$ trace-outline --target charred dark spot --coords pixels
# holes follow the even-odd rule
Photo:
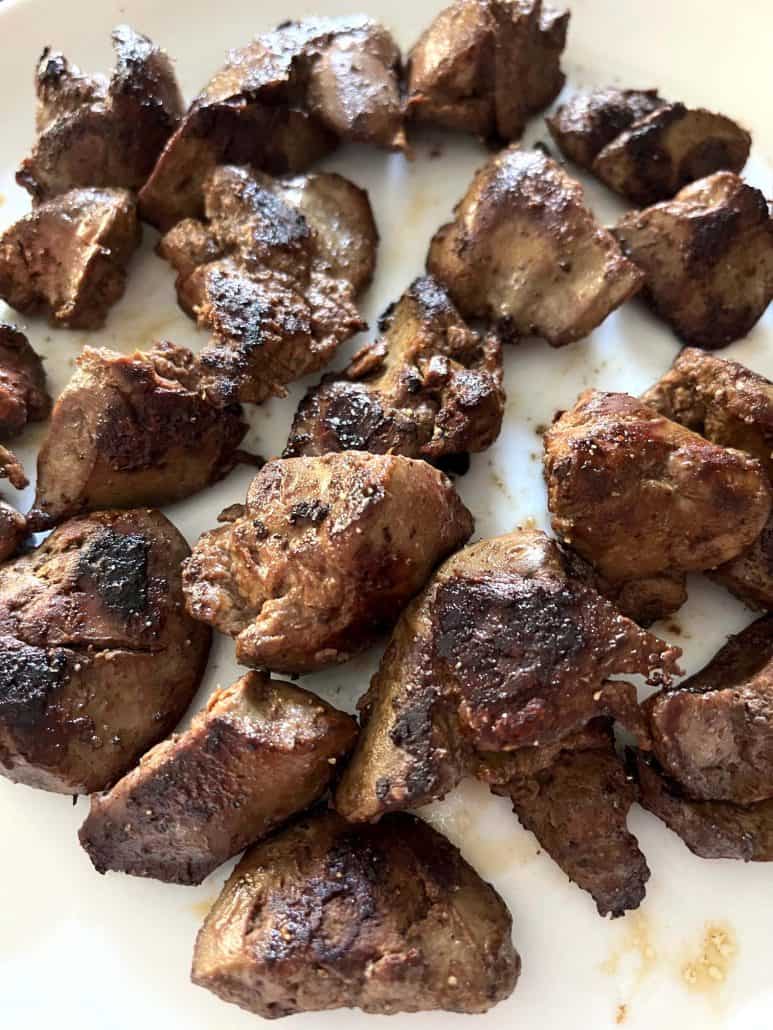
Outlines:
[[[376,914],[376,893],[384,875],[384,861],[380,849],[367,840],[368,830],[344,835],[334,842],[327,856],[323,873],[307,880],[302,894],[294,897],[279,896],[269,900],[268,907],[272,925],[265,948],[265,958],[268,963],[285,960],[296,952],[308,952],[312,960],[326,965],[338,962],[349,955],[366,922]]]
[[[145,610],[148,602],[148,562],[149,542],[145,537],[135,534],[121,534],[109,529],[102,529],[81,553],[78,564],[78,588],[85,592],[95,589],[108,607],[126,616]]]
[[[301,522],[310,522],[316,525],[324,521],[329,513],[330,509],[328,505],[316,499],[312,501],[304,501],[298,502],[292,506],[289,516],[289,520],[291,524],[295,525]]]
[[[501,702],[505,696],[512,701],[519,693],[546,686],[554,680],[557,667],[567,665],[586,645],[585,635],[575,610],[575,598],[566,590],[552,590],[538,582],[502,575],[486,581],[451,579],[439,589],[436,602],[438,629],[435,644],[436,656],[447,663],[465,695],[474,696],[480,701]]]
[[[689,246],[688,261],[693,273],[698,267],[712,266],[722,259],[728,247],[733,241],[737,231],[740,214],[738,210],[724,206],[698,218],[691,218],[691,227],[692,233]]]
[[[264,540],[268,538],[269,532],[264,523],[260,519],[256,518],[252,522],[255,536],[258,540]]]
[[[390,732],[390,738],[395,745],[413,751],[419,745],[428,742],[431,736],[432,728],[431,712],[432,704],[431,696],[423,695],[409,708],[403,710],[395,722]]]
[[[377,324],[379,332],[386,333],[391,325],[392,318],[398,302],[395,301],[389,304],[380,317]]]
[[[465,475],[470,469],[471,460],[468,452],[445,455],[434,462],[435,467],[450,477],[456,477]]]
[[[366,450],[370,441],[384,426],[385,418],[384,411],[377,400],[363,391],[352,388],[345,389],[341,388],[331,393],[324,419],[325,425],[334,434],[341,450]]]
[[[26,645],[14,639],[4,638],[0,643],[0,716],[5,720],[27,728],[37,726],[45,712],[52,693],[67,681],[68,674],[68,661],[66,652],[59,650],[48,651],[44,649]]]

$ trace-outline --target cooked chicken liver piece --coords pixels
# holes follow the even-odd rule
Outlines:
[[[41,204],[6,230],[0,237],[0,297],[17,310],[29,314],[46,312],[54,326],[82,329],[98,329],[104,324],[109,308],[121,298],[125,289],[127,265],[141,238],[134,199],[127,191],[116,189],[76,189]]]
[[[389,816],[376,826],[351,827],[333,812],[319,810],[248,851],[225,886],[197,937],[191,979],[223,999],[266,1018],[344,1007],[385,1014],[437,1010],[474,1013],[486,1011],[513,992],[521,962],[511,942],[512,917],[496,890],[482,880],[448,841],[424,823],[408,815]]]
[[[498,0],[459,0],[439,13],[414,46],[408,57],[407,113],[414,121],[470,132],[494,141],[512,141],[521,135],[528,117],[547,106],[557,96],[566,80],[559,64],[566,40],[570,12],[536,0],[515,3]]]
[[[0,771],[12,780],[64,794],[88,793],[108,787],[136,763],[139,756],[173,729],[194,695],[206,663],[210,632],[184,613],[179,564],[189,552],[184,539],[163,515],[151,510],[101,512],[67,522],[52,533],[39,548],[0,567]]]
[[[184,107],[170,59],[165,52],[128,26],[120,24],[111,35],[117,63],[110,80],[101,75],[84,75],[61,54],[46,47],[39,61],[35,81],[38,103],[36,123],[38,137],[30,156],[23,161],[16,181],[31,193],[36,201],[47,200],[78,187],[121,188],[137,191],[144,184],[166,142],[178,124]]]
[[[581,93],[572,97],[552,115],[546,118],[546,123],[553,138],[565,156],[586,170],[592,170],[594,161],[599,152],[623,131],[642,118],[667,105],[667,101],[658,95],[657,90],[634,90],[611,87],[597,89],[585,94]]]
[[[250,672],[227,689],[217,691],[187,731],[163,741],[142,757],[139,766],[118,782],[108,793],[92,796],[90,812],[80,831],[80,840],[98,871],[114,870],[176,883],[197,884],[232,856],[320,798],[357,738],[356,721],[307,691],[269,678],[265,673]]]
[[[749,805],[739,805],[729,802],[707,801],[694,801],[685,796],[677,785],[661,774],[652,760],[639,753],[637,759],[639,786],[639,801],[644,807],[664,821],[669,828],[679,836],[694,854],[707,859],[739,859],[745,861],[773,861],[773,799]]]
[[[364,327],[354,301],[373,276],[378,238],[367,194],[339,175],[323,173],[276,180],[240,167],[224,166],[217,169],[205,182],[206,222],[186,218],[163,237],[158,250],[177,269],[177,295],[182,308],[215,336],[202,352],[202,363],[243,401],[260,402],[272,395],[284,395],[284,385],[327,364],[339,344]]]
[[[619,683],[607,684],[610,675],[640,673],[654,683],[669,680],[681,652],[636,626],[586,583],[572,576],[560,546],[540,532],[524,530],[473,544],[449,559],[402,615],[367,694],[360,701],[363,729],[352,759],[344,773],[335,798],[336,810],[352,821],[374,820],[387,811],[416,807],[446,795],[467,771],[476,769],[480,751],[516,753],[518,749],[551,746],[583,728],[592,719],[619,710],[623,719],[632,706]]]
[[[241,663],[288,673],[305,672],[346,660],[367,646],[394,623],[403,605],[423,586],[436,564],[469,538],[474,522],[447,477],[426,463],[398,456],[348,452],[317,457],[277,460],[267,463],[250,485],[245,508],[227,515],[232,521],[201,536],[184,568],[184,588],[190,614],[236,638],[237,658]]]
[[[289,21],[229,54],[226,64],[195,99],[162,154],[140,197],[142,216],[165,233],[183,218],[200,218],[204,208],[203,185],[218,164],[244,164],[276,174],[303,171],[342,141],[351,140],[398,148],[403,147],[402,112],[398,81],[400,52],[387,30],[365,15],[336,18],[309,18],[299,22]]]
[[[648,699],[645,705],[651,724],[654,754],[667,774],[678,783],[686,795],[695,800],[724,800],[744,804],[773,798],[773,615],[756,621],[727,642],[701,671],[675,688],[659,692]]]
[[[361,349],[344,372],[326,375],[318,386],[310,388],[297,410],[284,456],[315,455],[344,450],[366,450],[376,453],[394,453],[435,462],[453,455],[484,450],[494,441],[500,430],[504,407],[501,345],[493,332],[483,338],[463,321],[443,287],[430,277],[416,279],[380,324],[385,336]]]
[[[523,825],[534,833],[540,845],[578,887],[589,892],[595,902],[600,915],[618,917],[642,904],[650,872],[636,839],[627,828],[628,811],[636,798],[635,788],[616,753],[611,727],[607,720],[594,720],[587,727],[551,748],[531,748],[483,758],[476,775],[492,785],[493,792],[511,799],[514,811]],[[540,752],[547,752],[543,766],[528,772],[520,758],[525,750],[526,762],[538,764]]]
[[[736,361],[724,359],[695,348],[685,348],[675,360],[670,370],[642,397],[643,401],[667,417],[704,436],[715,443],[745,451],[759,460],[773,482],[773,383]],[[720,582],[750,607],[758,609],[773,609],[773,518],[771,518],[756,541],[740,555],[709,573],[710,577]]]
[[[722,172],[694,183],[679,192],[674,199],[624,216],[613,230],[626,254],[640,267],[646,278],[642,296],[683,342],[708,349],[721,348],[749,333],[773,299],[773,220],[765,195],[730,172]]]
[[[188,497],[225,475],[239,459],[238,446],[247,429],[240,406],[221,395],[189,350],[162,342],[149,351],[125,355],[105,349],[84,348],[74,375],[54,406],[50,428],[39,453],[36,496],[29,520],[36,530],[47,528],[72,515],[109,506],[130,508],[149,504],[160,506]]]
[[[689,109],[679,102],[662,106],[632,124],[604,147],[595,157],[592,170],[608,186],[640,207],[671,198],[686,185],[720,171],[739,173],[746,163],[751,145],[751,135],[728,117],[702,109]]]
[[[427,262],[428,272],[445,285],[463,317],[493,320],[512,336],[538,335],[557,348],[586,336],[642,286],[643,274],[623,254],[613,236],[599,225],[584,202],[582,187],[545,153],[513,146],[492,157],[475,176],[465,196],[457,206],[454,220],[440,228],[431,242]]]
[[[624,612],[639,621],[650,622],[675,610],[685,600],[684,573],[711,569],[739,555],[757,539],[771,514],[771,485],[760,463],[742,452],[713,444],[627,394],[585,391],[571,410],[559,414],[545,436],[544,468],[554,532],[593,566],[599,576],[597,584]]]

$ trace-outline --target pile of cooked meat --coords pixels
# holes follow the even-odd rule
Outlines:
[[[738,362],[709,353],[749,334],[773,298],[773,224],[769,200],[741,177],[752,137],[727,116],[663,99],[655,89],[600,89],[570,98],[545,120],[560,153],[636,206],[607,229],[598,222],[568,164],[518,143],[528,120],[558,97],[570,13],[538,0],[457,0],[430,24],[404,59],[389,31],[365,15],[288,21],[234,51],[186,110],[169,56],[145,36],[119,25],[113,75],[86,74],[47,46],[36,68],[37,138],[16,177],[32,196],[32,210],[0,235],[0,298],[24,315],[45,314],[53,327],[99,330],[124,292],[144,220],[160,232],[156,251],[174,270],[179,305],[209,336],[197,352],[162,340],[129,354],[85,345],[69,383],[52,404],[41,359],[18,327],[0,323],[0,444],[51,416],[38,455],[34,502],[24,515],[0,500],[0,774],[26,786],[92,798],[78,838],[96,869],[194,885],[244,851],[195,941],[192,981],[264,1018],[348,1006],[368,1012],[485,1011],[512,993],[521,970],[507,903],[417,811],[472,776],[512,805],[514,816],[603,916],[618,917],[642,904],[651,871],[626,818],[635,801],[659,817],[699,857],[773,861],[773,383]],[[641,397],[588,388],[567,411],[545,410],[544,471],[553,536],[526,527],[472,543],[476,520],[447,474],[496,441],[505,416],[504,359],[525,336],[559,348],[583,339],[637,293],[688,347]],[[327,368],[341,345],[366,327],[357,305],[375,275],[379,235],[366,191],[313,163],[348,141],[401,151],[428,126],[473,134],[495,149],[428,246],[426,268],[385,311],[373,338],[304,393],[282,456],[267,461],[242,449],[252,406],[286,394],[289,383]],[[760,616],[681,683],[680,651],[650,627],[682,607],[693,573],[705,573]],[[191,547],[160,509],[211,487],[241,462],[258,466],[243,503],[229,505]],[[283,681],[341,663],[380,643],[384,653],[353,717],[304,686]],[[212,629],[231,639],[243,676],[216,689],[190,723],[180,725],[206,672]],[[0,474],[19,490],[29,484],[15,453],[0,445]]]

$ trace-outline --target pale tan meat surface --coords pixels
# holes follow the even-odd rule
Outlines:
[[[109,792],[92,796],[90,812],[78,835],[98,872],[113,870],[184,884],[198,884],[219,865],[320,799],[354,742],[358,730],[354,720],[305,690],[271,679],[264,673],[250,672],[227,689],[217,690],[186,731],[168,738],[143,756],[138,767],[118,782]]]
[[[394,453],[435,461],[452,455],[485,450],[499,434],[504,408],[501,347],[494,333],[483,337],[466,325],[443,288],[429,276],[416,280],[381,322],[383,337],[359,350],[346,370],[325,376],[319,385],[309,390],[297,410],[284,456],[315,455],[344,450],[365,450],[377,453]]]
[[[304,672],[347,659],[370,644],[394,623],[403,605],[424,585],[435,565],[469,538],[474,522],[448,479],[425,462],[397,456],[348,452],[317,457],[277,460],[267,463],[250,486],[245,507],[225,513],[230,522],[201,536],[183,570],[188,611],[197,618],[236,638],[237,660],[244,664],[286,672]]]
[[[521,965],[511,940],[512,917],[496,890],[482,880],[448,841],[424,823],[408,815],[389,816],[377,826],[352,827],[334,813],[319,810],[248,851],[225,886],[197,937],[191,979],[223,999],[268,1019],[309,1011],[348,1008],[383,1014],[437,1010],[474,1013],[486,1011],[513,992]]]
[[[104,324],[108,311],[124,294],[129,260],[139,244],[141,232],[137,218],[136,205],[130,193],[120,189],[75,189],[43,203],[11,226],[0,237],[0,298],[24,314],[47,313],[53,326],[83,329],[98,329]]]
[[[84,348],[74,374],[53,408],[50,428],[39,452],[35,502],[29,518],[37,531],[75,514],[107,507],[160,506],[188,497],[229,472],[238,459],[237,447],[247,429],[240,406],[221,396],[218,390],[208,382],[195,356],[188,350],[165,342],[148,351],[125,355],[105,349]]]
[[[204,208],[203,185],[210,174],[219,164],[244,164],[276,174],[303,171],[342,141],[358,141],[393,148],[403,147],[402,110],[398,83],[400,52],[387,30],[364,14],[337,18],[312,18],[287,22],[229,54],[227,62],[192,103],[177,132],[171,137],[140,197],[142,216],[164,232],[184,218],[201,217]]]
[[[202,364],[242,401],[259,402],[272,395],[284,395],[284,385],[320,368],[330,360],[339,344],[365,326],[354,302],[370,281],[374,270],[378,238],[367,194],[339,175],[324,173],[277,179],[241,167],[221,166],[204,182],[205,220],[187,219],[180,222],[162,238],[158,250],[177,270],[177,292],[181,307],[214,335],[202,352]]]
[[[691,184],[669,201],[624,216],[613,230],[627,255],[640,267],[646,278],[642,296],[683,342],[708,349],[723,347],[750,332],[773,298],[773,221],[765,195],[730,172],[721,172]]]
[[[503,0],[459,0],[439,13],[408,54],[407,114],[417,122],[470,132],[492,140],[512,141],[521,135],[528,117],[548,105],[562,89],[565,77],[559,64],[566,40],[569,12],[538,0],[507,2]]]
[[[711,443],[630,396],[589,390],[581,394],[572,410],[560,413],[545,435],[544,466],[552,524],[556,533],[594,567],[604,583],[603,589],[625,612],[640,621],[652,621],[676,609],[684,600],[684,573],[712,569],[742,553],[757,539],[771,512],[771,487],[762,464],[742,452]]]
[[[639,289],[644,278],[636,266],[623,255],[614,237],[598,224],[584,202],[582,187],[549,157],[539,150],[528,151],[512,146],[491,159],[478,172],[456,211],[454,221],[438,229],[431,243],[427,263],[428,272],[445,285],[463,317],[492,319],[513,336],[539,335],[553,346],[562,346],[588,335],[612,312]]]
[[[0,567],[0,771],[13,781],[61,793],[87,793],[106,788],[132,767],[141,754],[172,730],[191,701],[203,673],[209,648],[210,632],[184,613],[179,565],[189,552],[183,537],[160,512],[144,509],[131,511],[104,511],[64,523],[35,550]]]
[[[39,60],[35,82],[38,101],[37,122],[38,137],[31,155],[23,161],[16,180],[39,202],[78,187],[118,187],[136,191],[144,184],[169,136],[175,129],[183,112],[183,103],[170,59],[165,52],[128,26],[120,25],[111,34],[117,63],[110,79],[100,75],[84,75],[61,54],[47,47]]]
[[[469,546],[445,562],[426,587],[402,615],[367,694],[360,701],[364,729],[334,798],[337,810],[351,821],[375,820],[388,811],[415,807],[446,795],[469,769],[476,770],[481,752],[505,752],[548,747],[581,730],[591,719],[619,710],[621,684],[608,682],[611,675],[641,673],[654,683],[676,674],[679,652],[625,618],[589,585],[573,576],[560,546],[538,531],[519,531]],[[623,694],[624,709],[636,708],[632,706]]]

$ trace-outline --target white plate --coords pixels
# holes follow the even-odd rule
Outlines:
[[[658,821],[636,808],[630,818],[653,872],[641,911],[614,922],[600,920],[589,897],[574,887],[520,826],[505,803],[471,782],[425,813],[501,891],[512,909],[524,973],[513,997],[469,1026],[526,1030],[717,1027],[735,1030],[768,1030],[773,1023],[773,989],[769,964],[773,885],[770,867],[698,860]],[[0,782],[0,1025],[9,1030],[38,1030],[52,1024],[64,1030],[243,1030],[257,1019],[189,984],[188,973],[194,934],[231,866],[223,867],[197,889],[94,873],[75,836],[88,804]],[[0,166],[0,228],[26,211],[29,199],[13,183],[13,172],[33,139],[32,67],[44,43],[61,49],[88,71],[110,67],[109,29],[124,20],[150,35],[175,57],[185,94],[190,98],[221,63],[226,49],[290,16],[367,11],[385,22],[407,48],[441,5],[440,0],[264,0],[260,4],[241,0],[4,0],[0,5]],[[771,195],[770,53],[773,7],[768,0],[740,0],[730,9],[722,0],[574,0],[566,63],[571,88],[594,84],[657,86],[669,97],[718,109],[746,123],[756,137],[747,177]],[[587,340],[556,352],[538,341],[506,351],[508,405],[502,436],[458,484],[483,536],[506,531],[530,518],[547,528],[537,428],[588,385],[639,392],[666,369],[678,349],[675,339],[635,301],[613,316]],[[473,140],[442,137],[442,156],[430,160],[428,143],[417,144],[415,161],[354,147],[325,162],[369,189],[382,237],[376,281],[363,306],[370,321],[421,271],[429,236],[447,216],[485,154]],[[20,324],[45,356],[53,394],[60,392],[85,341],[129,351],[163,337],[198,347],[205,338],[176,307],[171,269],[151,253],[155,234],[146,229],[144,249],[133,265],[129,289],[100,334],[65,333],[1,310]],[[696,577],[687,604],[678,614],[679,637],[659,629],[684,647],[687,670],[693,672],[752,615],[723,591]],[[193,542],[227,504],[243,499],[249,473],[238,471],[200,496],[170,509],[172,519]],[[268,455],[281,451],[302,385],[254,412],[251,442]],[[373,654],[304,681],[334,702],[350,707],[364,688],[379,655]],[[700,958],[707,924],[725,927],[736,947],[723,965],[724,981],[688,987],[684,966]],[[724,351],[773,376],[773,311],[747,339]],[[218,639],[195,711],[214,687],[237,678],[231,640]],[[385,1022],[352,1010],[290,1018],[285,1025],[328,1030]],[[440,1013],[391,1017],[390,1030],[459,1027],[466,1017]],[[588,197],[601,217],[610,219],[623,208],[598,184],[588,182]],[[32,428],[19,449],[31,471],[43,429]],[[529,127],[528,141],[546,137],[539,117]]]

